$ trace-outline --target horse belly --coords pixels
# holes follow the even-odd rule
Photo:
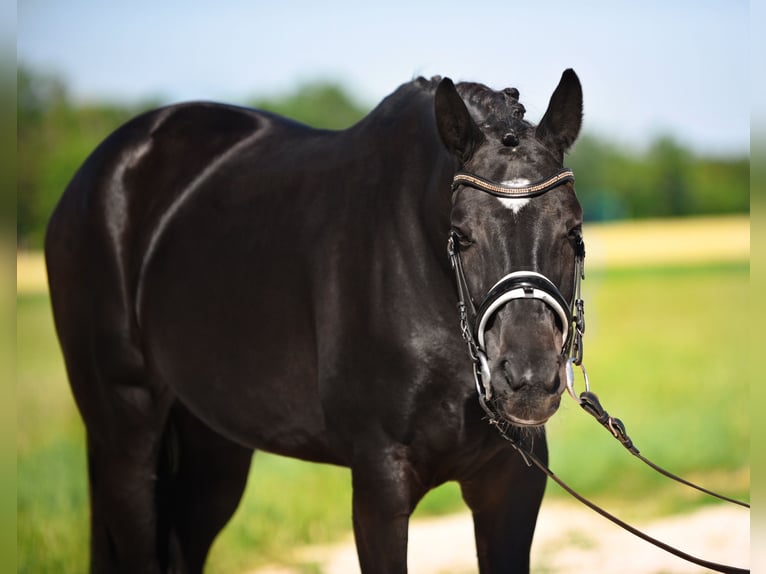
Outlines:
[[[331,444],[319,395],[318,375],[311,295],[300,253],[270,245],[272,234],[257,223],[259,214],[243,209],[224,214],[223,218],[211,218],[205,206],[177,214],[147,261],[139,293],[139,322],[152,368],[188,408],[219,433],[247,446],[311,460],[342,463]]]

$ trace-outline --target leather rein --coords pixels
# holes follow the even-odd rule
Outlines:
[[[560,320],[562,328],[562,356],[566,358],[566,388],[575,401],[604,427],[634,456],[664,476],[709,495],[749,509],[750,504],[715,493],[671,473],[642,456],[626,432],[625,426],[620,419],[610,416],[602,406],[596,394],[590,391],[588,376],[583,364],[582,339],[585,331],[584,304],[581,294],[581,282],[584,278],[584,243],[580,237],[575,247],[575,265],[573,297],[571,301],[567,301],[553,282],[543,275],[530,271],[517,271],[504,276],[488,292],[477,309],[468,286],[460,253],[460,235],[453,229],[448,239],[448,252],[454,273],[457,287],[461,334],[468,347],[480,404],[487,415],[488,420],[522,457],[528,466],[534,465],[576,499],[604,517],[636,536],[678,557],[713,571],[729,573],[745,573],[749,570],[707,561],[681,551],[646,534],[611,514],[572,489],[527,448],[510,435],[513,425],[495,412],[491,406],[492,395],[489,365],[484,340],[485,330],[492,315],[507,302],[517,299],[537,299],[549,306]],[[462,187],[470,187],[497,197],[510,198],[534,198],[565,184],[575,182],[571,169],[563,169],[548,178],[525,186],[511,186],[494,182],[468,172],[460,171],[454,176],[452,188],[455,193]],[[586,389],[578,395],[575,390],[574,366],[580,368]]]

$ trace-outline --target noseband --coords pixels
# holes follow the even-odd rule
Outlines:
[[[491,378],[486,348],[485,335],[490,319],[502,306],[513,300],[539,300],[551,308],[560,323],[562,334],[561,354],[567,361],[567,388],[575,397],[573,381],[573,364],[582,367],[582,337],[585,328],[584,315],[584,305],[580,291],[581,281],[584,277],[585,248],[581,237],[575,247],[575,263],[572,300],[568,302],[554,283],[542,274],[532,271],[515,271],[504,276],[487,292],[477,310],[465,276],[460,251],[459,235],[453,230],[448,240],[448,251],[456,279],[462,336],[467,344],[474,368],[474,375],[481,405],[494,422],[498,416],[490,410],[489,402],[492,397]],[[547,179],[525,186],[510,186],[493,182],[467,172],[458,172],[453,178],[453,190],[457,190],[461,185],[471,187],[498,197],[511,198],[529,198],[541,195],[567,182],[574,182],[573,172],[569,169],[563,169]]]

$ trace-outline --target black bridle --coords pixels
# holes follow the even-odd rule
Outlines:
[[[748,508],[749,504],[715,493],[679,477],[653,463],[642,455],[629,437],[621,420],[611,416],[601,405],[597,396],[590,391],[587,373],[582,363],[583,357],[582,338],[585,330],[584,303],[581,297],[581,282],[584,278],[584,242],[580,236],[575,246],[575,267],[571,302],[567,301],[553,282],[542,274],[531,271],[518,271],[507,274],[490,289],[477,309],[467,283],[460,253],[460,235],[453,229],[448,239],[448,251],[457,285],[461,332],[469,350],[480,404],[488,416],[488,420],[522,457],[528,466],[534,465],[576,499],[612,522],[648,542],[683,559],[714,571],[729,573],[744,573],[748,570],[712,562],[687,554],[640,531],[601,508],[572,489],[527,448],[518,442],[512,435],[512,425],[494,412],[491,406],[492,391],[484,335],[489,320],[498,309],[511,300],[520,299],[534,299],[542,301],[554,311],[562,326],[562,355],[566,360],[566,386],[572,397],[622,444],[632,454],[663,475],[711,496]],[[460,186],[471,187],[498,197],[511,198],[533,198],[574,180],[573,171],[563,168],[551,177],[526,186],[510,186],[493,182],[471,173],[461,171],[454,176],[452,189],[455,193]],[[574,366],[581,368],[586,390],[578,395],[574,388]]]
[[[542,274],[532,271],[515,271],[504,276],[488,291],[477,308],[466,279],[460,252],[460,235],[453,229],[448,240],[448,251],[457,284],[462,335],[467,344],[472,361],[475,381],[481,405],[493,424],[502,424],[501,418],[491,409],[492,389],[485,340],[485,334],[491,318],[501,307],[513,300],[538,300],[544,302],[554,313],[559,322],[562,332],[561,354],[567,361],[567,387],[575,398],[573,366],[580,366],[584,375],[582,340],[585,328],[584,303],[581,297],[581,282],[584,278],[584,266],[585,250],[582,237],[578,236],[575,246],[575,261],[573,281],[572,299],[567,301],[557,286]],[[530,185],[512,186],[492,182],[477,175],[462,171],[455,175],[453,181],[453,192],[461,186],[471,187],[498,197],[511,198],[530,198],[539,196],[564,184],[574,182],[574,175],[571,169],[563,169],[550,177]]]

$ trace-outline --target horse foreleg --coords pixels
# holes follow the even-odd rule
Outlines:
[[[468,479],[461,482],[463,496],[473,514],[477,554],[481,574],[529,573],[529,561],[531,545],[538,513],[544,492],[546,477],[534,467],[527,467],[520,455],[509,447]],[[547,461],[547,449],[544,438],[540,437],[535,442],[534,452],[540,458]]]
[[[409,518],[417,503],[425,492],[407,458],[404,447],[390,447],[383,450],[368,451],[363,457],[356,460],[352,466],[354,532],[362,574],[402,574],[407,572],[407,545]]]

